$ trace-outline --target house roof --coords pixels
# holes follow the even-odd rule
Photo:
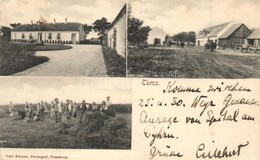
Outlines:
[[[248,39],[260,39],[260,28],[256,28],[247,38]]]
[[[197,34],[196,38],[202,38],[207,37],[205,38],[216,37],[227,25],[231,22],[226,22],[228,23],[225,23],[213,26],[206,28],[202,31],[200,31],[198,35]]]
[[[204,37],[208,38],[213,37],[217,37],[217,36],[230,22],[226,23],[225,23],[218,25],[214,26],[204,29],[207,31],[209,31],[209,34],[208,34]]]
[[[159,35],[157,34],[164,35],[166,36],[167,35],[162,29],[158,27],[155,27],[150,30],[152,31],[149,31],[149,34],[152,34]]]
[[[16,27],[11,30],[13,31],[79,31],[80,27],[83,24],[74,22],[69,22],[67,23],[51,23],[35,24],[27,24],[16,26]]]
[[[244,24],[242,23],[237,23],[239,24],[234,24],[227,28],[228,29],[224,31],[219,37],[220,38],[227,38],[233,33],[242,25]]]
[[[122,17],[124,17],[126,14],[126,4],[125,4],[122,9],[121,9],[119,13],[112,23],[111,24],[108,30],[109,30],[114,27],[114,25],[120,21]]]

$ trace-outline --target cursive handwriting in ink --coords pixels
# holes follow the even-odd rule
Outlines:
[[[226,108],[233,105],[248,105],[259,106],[259,101],[258,101],[254,99],[248,99],[244,98],[236,99],[233,98],[232,94],[228,94],[225,98],[223,102],[224,106],[221,110],[220,113],[223,113]]]
[[[159,117],[161,116],[155,117],[150,117],[146,111],[144,110],[143,110],[140,115],[140,123],[145,124],[161,124],[165,123],[169,125],[166,127],[170,128],[173,123],[177,123],[179,122],[177,118],[178,117]]]
[[[201,96],[197,96],[193,103],[192,102],[191,108],[202,107],[203,109],[201,113],[200,114],[201,117],[202,115],[207,108],[216,106],[212,100],[208,101],[209,100],[204,100],[208,97],[207,96],[203,96],[203,95]]]
[[[154,146],[153,145],[156,139],[177,139],[179,138],[175,136],[171,133],[167,133],[162,126],[159,131],[156,131],[156,127],[152,125],[145,127],[144,132],[144,134],[146,138],[150,138],[152,139],[150,143],[150,146]]]
[[[244,146],[245,147],[249,145],[249,142],[244,143],[246,144],[241,144],[237,145],[237,148],[233,149],[229,149],[228,146],[226,146],[223,148],[222,149],[216,148],[212,151],[208,150],[205,149],[207,149],[205,144],[203,143],[202,143],[197,147],[196,154],[196,158],[210,159],[213,158],[227,158],[236,156],[240,156],[241,150]],[[214,143],[214,142],[215,141],[211,142]]]
[[[209,92],[226,92],[224,91],[231,92],[251,92],[251,89],[248,88],[240,85],[241,84],[237,83],[234,85],[225,85],[224,82],[221,82],[221,85],[213,86],[215,85],[210,85],[208,90],[206,91]]]
[[[168,84],[164,90],[163,88],[163,93],[182,93],[186,92],[193,93],[198,93],[202,92],[200,90],[200,88],[192,87],[185,87],[181,85],[176,85],[176,81],[172,81],[174,82],[168,82]]]
[[[173,150],[166,152],[167,151],[162,151],[158,149],[154,146],[150,149],[150,154],[151,158],[150,156],[149,160],[153,160],[153,158],[158,157],[170,158],[173,157],[181,157],[184,155],[180,152],[174,151]],[[169,149],[171,147],[169,146],[165,146]]]

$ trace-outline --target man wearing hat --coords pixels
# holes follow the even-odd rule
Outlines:
[[[81,108],[81,112],[82,111],[80,119],[82,119],[84,114],[85,114],[85,113],[87,109],[87,104],[85,102],[87,101],[83,100],[80,108]]]
[[[55,121],[56,123],[60,122],[61,118],[60,119],[59,108],[60,106],[58,98],[55,98],[54,101],[54,105],[55,103],[54,107],[55,117]]]
[[[110,101],[110,96],[107,96],[107,99],[105,105],[105,110],[108,110],[109,108],[112,104],[111,99]]]

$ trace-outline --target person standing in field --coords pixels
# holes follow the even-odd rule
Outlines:
[[[55,105],[54,101],[51,101],[51,105],[50,112],[51,117],[54,117],[55,115],[55,110],[54,112]]]
[[[21,119],[25,119],[26,115],[26,109],[28,105],[28,102],[26,102],[25,105],[21,106],[20,113]]]
[[[72,115],[75,119],[77,116],[77,114],[78,106],[76,102],[74,102],[73,105],[73,107]]]
[[[106,110],[110,109],[109,108],[112,104],[111,99],[110,101],[110,96],[107,96],[106,105]]]
[[[83,116],[85,113],[87,109],[87,104],[85,102],[87,101],[83,100],[80,108],[81,110],[81,115],[80,119],[82,120]]]
[[[33,107],[32,103],[29,104],[28,113],[28,118],[32,118],[33,108]]]
[[[93,102],[92,107],[92,112],[98,111],[98,107],[96,103],[97,102]]]
[[[59,116],[59,106],[60,106],[58,98],[55,98],[54,101],[55,105],[54,106],[55,118],[55,122],[58,123],[60,119]]]
[[[13,104],[11,100],[9,106],[10,116],[13,116]]]
[[[73,107],[73,101],[71,100],[68,105],[67,112],[68,112],[67,115],[67,123],[71,123],[71,120],[73,119],[71,119]]]
[[[63,115],[66,110],[65,107],[66,109],[66,104],[63,103],[63,101],[60,102],[61,108],[61,114]]]

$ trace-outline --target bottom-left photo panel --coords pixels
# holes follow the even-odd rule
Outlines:
[[[13,148],[66,149],[119,149],[130,150],[132,139],[132,103],[131,81],[126,79],[100,78],[5,78],[0,78],[0,127],[0,148]]]

